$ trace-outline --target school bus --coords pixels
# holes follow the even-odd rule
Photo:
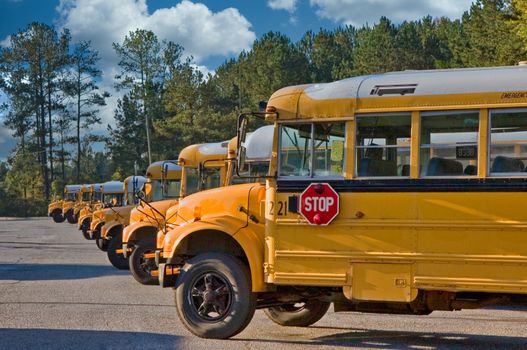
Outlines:
[[[258,176],[265,176],[267,173],[272,143],[273,131],[273,126],[263,126],[247,136],[248,153],[246,151],[245,166],[240,176],[236,170],[236,156],[238,144],[237,137],[232,138],[228,143],[227,150],[227,158],[225,158],[226,169],[224,177],[217,187],[248,182],[256,182],[263,179]],[[172,207],[167,210],[165,226],[160,228],[157,234],[156,242],[155,261],[156,267],[165,262],[163,254],[163,245],[166,234],[177,226],[177,217],[179,208],[179,204]],[[197,167],[200,169],[207,166],[211,167],[215,165],[219,166],[221,163],[219,159],[214,163],[208,164],[206,159],[200,158],[196,159],[199,163],[191,163],[185,160],[185,154],[193,145],[182,151],[179,160],[181,164],[185,164],[183,171],[185,174],[185,167]],[[201,185],[196,192],[203,191],[214,188],[205,178],[200,180]],[[152,276],[158,276],[157,268],[150,271]],[[181,199],[186,195],[182,190]],[[185,182],[185,175],[181,184]],[[199,173],[207,175],[204,171]]]
[[[129,176],[121,183],[120,192],[115,192],[116,198],[111,197],[107,197],[104,199],[105,207],[94,212],[90,224],[89,233],[91,238],[95,240],[97,247],[103,251],[107,251],[109,239],[104,239],[101,235],[101,231],[106,222],[107,218],[109,223],[115,218],[117,221],[124,216],[118,213],[122,212],[120,208],[128,206],[130,211],[136,203],[135,194],[142,186],[146,182],[146,178],[137,176]]]
[[[122,255],[115,252],[121,248],[121,237],[123,228],[129,223],[130,214],[133,208],[138,204],[139,200],[136,193],[142,189],[147,180],[144,176],[129,176],[124,181],[124,206],[120,207],[110,207],[102,210],[103,218],[99,212],[97,222],[93,222],[90,226],[96,241],[97,246],[102,250],[107,252],[108,258],[114,267],[121,269],[128,269],[128,261]]]
[[[79,192],[80,197],[73,207],[72,215],[73,219],[73,223],[78,223],[79,217],[85,214],[86,210],[82,213],[83,209],[84,209],[100,203],[101,193],[100,189],[101,185],[99,182],[95,184],[85,184],[81,185],[80,194]]]
[[[118,207],[123,205],[124,195],[124,186],[123,182],[117,181],[109,181],[100,185],[101,198],[99,202],[84,208],[81,212],[78,223],[79,229],[82,230],[83,236],[88,239],[95,239],[93,232],[90,230],[91,224],[94,219],[94,214],[102,210],[111,206],[114,207]]]
[[[97,210],[103,207],[102,199],[103,193],[103,183],[97,183],[89,185],[89,189],[86,196],[89,199],[85,202],[81,203],[76,207],[74,209],[74,215],[75,213],[78,228],[82,233],[84,238],[89,240],[90,238],[88,231],[91,218],[93,211]],[[76,213],[75,209],[78,210]]]
[[[48,216],[52,217],[54,222],[59,223],[63,223],[66,219],[63,210],[63,208],[66,202],[74,202],[76,199],[76,195],[81,185],[66,185],[63,192],[62,199],[54,201],[48,205]]]
[[[163,256],[168,260],[159,267],[160,285],[174,287],[178,317],[193,334],[208,338],[228,338],[240,332],[250,321],[256,308],[263,309],[271,320],[283,326],[307,326],[319,321],[332,303],[336,312],[352,311],[425,315],[437,310],[456,310],[527,300],[527,245],[525,241],[527,217],[521,205],[526,200],[527,122],[527,66],[400,72],[350,78],[331,83],[288,87],[275,92],[268,102],[264,117],[274,125],[273,150],[265,185],[238,185],[190,195],[180,202],[178,227],[165,236]],[[248,117],[242,114],[239,121],[240,156],[244,151],[244,140]]]
[[[166,210],[177,202],[179,196],[181,179],[182,173],[181,168],[176,161],[167,160],[151,163],[146,172],[147,181],[144,186],[143,190],[138,193],[141,199],[136,207],[131,210],[128,225],[123,228],[122,234],[119,238],[119,244],[115,251],[116,257],[113,257],[124,265],[125,263],[130,265],[129,261],[130,255],[134,246],[145,243],[150,231],[162,224]],[[123,251],[123,246],[129,246],[128,250]]]
[[[156,238],[159,229],[165,230],[165,225],[171,225],[168,221],[173,219],[174,209],[169,212],[169,208],[177,207],[178,200],[183,196],[209,188],[213,188],[223,185],[226,177],[228,152],[228,141],[223,142],[200,144],[188,146],[181,151],[177,160],[178,166],[181,171],[181,182],[174,200],[168,200],[152,203],[153,208],[150,212],[150,216],[155,219],[148,221],[137,219],[124,230],[123,239],[123,254],[129,257],[130,271],[137,282],[144,284],[158,284],[158,279],[156,273],[157,269],[155,262]]]
[[[63,215],[67,220],[71,224],[75,223],[74,220],[73,209],[76,204],[81,201],[81,191],[82,185],[65,185],[64,199],[62,203],[62,211]]]

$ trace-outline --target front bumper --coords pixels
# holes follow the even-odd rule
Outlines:
[[[175,283],[180,272],[180,268],[172,265],[168,265],[162,262],[159,266],[158,275],[159,281],[159,285],[164,288],[171,287],[175,287]]]

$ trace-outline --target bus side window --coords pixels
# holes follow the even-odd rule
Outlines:
[[[396,115],[390,114],[388,115],[365,115],[357,117],[357,136],[356,153],[357,177],[409,177],[410,151],[411,123],[411,114]]]
[[[314,176],[343,176],[344,160],[345,122],[338,122],[334,123],[314,123]]]
[[[311,152],[311,124],[298,124],[294,125],[284,125],[281,127],[280,142],[280,165],[279,176],[310,176]]]
[[[479,122],[479,111],[459,112],[440,112],[422,113],[421,118],[420,158],[421,168],[421,176],[475,176],[477,172],[478,142]]]
[[[497,111],[492,111],[490,115],[490,152],[489,157],[490,174],[495,176],[512,175],[527,175],[526,171],[527,157],[527,111],[509,110],[499,110]]]

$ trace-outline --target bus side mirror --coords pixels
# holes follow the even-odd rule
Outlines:
[[[140,190],[136,192],[136,197],[141,200],[144,201],[146,197],[146,195],[144,191],[142,190]]]
[[[246,135],[248,124],[248,119],[246,115],[240,115],[238,122],[238,129],[237,140],[238,144],[237,151],[237,165],[238,171],[244,169],[246,153],[246,149],[245,145]]]

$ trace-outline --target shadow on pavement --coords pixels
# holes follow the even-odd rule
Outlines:
[[[308,339],[258,339],[236,338],[237,341],[251,341],[263,343],[268,343],[298,345],[338,346],[347,347],[355,347],[363,349],[425,349],[429,350],[438,349],[527,349],[527,337],[520,337],[489,335],[461,334],[452,333],[420,332],[389,331],[365,329],[321,327],[313,326],[309,328],[318,328],[326,330],[343,330],[344,332]],[[282,334],[287,337],[287,330]]]
[[[70,280],[92,278],[104,276],[124,275],[128,275],[129,271],[124,271],[118,270],[112,266],[108,265],[70,264],[29,264],[25,263],[13,264],[0,264],[0,280],[34,281],[45,280]]]
[[[179,338],[171,335],[140,332],[82,330],[40,329],[36,329],[0,328],[1,349],[36,349],[40,350],[49,349],[157,349],[178,349]]]

